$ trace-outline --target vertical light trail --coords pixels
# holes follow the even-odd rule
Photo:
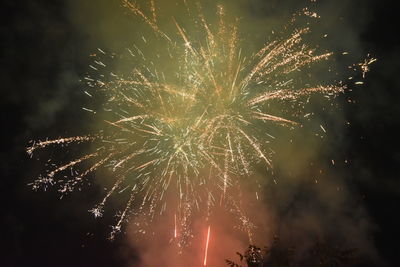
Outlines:
[[[174,216],[174,238],[177,238],[177,228],[176,217],[176,213]]]
[[[208,230],[206,244],[205,250],[204,261],[203,265],[206,266],[207,264],[207,260],[208,248],[210,236],[210,229],[211,225],[210,227],[209,225]]]

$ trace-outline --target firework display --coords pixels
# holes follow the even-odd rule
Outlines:
[[[92,148],[90,152],[63,164],[53,166],[31,184],[36,189],[53,185],[63,194],[77,189],[99,169],[105,169],[113,182],[98,205],[90,211],[97,217],[101,217],[110,197],[119,194],[128,195],[124,208],[117,214],[118,218],[110,234],[112,240],[129,218],[135,219],[135,215],[146,215],[149,221],[169,210],[174,214],[171,224],[172,234],[180,247],[187,246],[191,236],[191,218],[194,213],[201,214],[206,221],[211,216],[214,205],[222,206],[239,215],[240,227],[251,239],[253,225],[237,199],[243,177],[252,177],[255,165],[263,164],[266,170],[273,171],[272,150],[269,144],[277,137],[267,131],[274,127],[296,128],[307,115],[303,112],[302,105],[312,95],[317,94],[332,98],[345,90],[345,86],[339,81],[334,83],[316,82],[308,72],[313,65],[328,61],[334,56],[332,52],[319,50],[306,42],[304,37],[310,32],[310,27],[297,27],[285,37],[276,37],[253,54],[246,54],[242,48],[247,43],[242,37],[239,20],[227,18],[223,5],[216,6],[215,23],[209,23],[199,2],[182,0],[192,24],[181,23],[178,17],[170,18],[170,24],[164,28],[159,24],[157,4],[151,0],[140,6],[134,2],[123,0],[122,4],[152,30],[153,36],[151,41],[142,36],[142,42],[153,49],[151,54],[147,54],[135,45],[128,49],[131,64],[128,71],[120,72],[112,71],[107,79],[104,74],[107,64],[100,59],[108,54],[99,48],[98,54],[90,68],[101,75],[85,77],[88,87],[85,93],[90,97],[100,94],[105,100],[100,110],[84,109],[102,116],[104,127],[97,133],[80,136],[33,142],[26,150],[31,156],[37,150],[52,146],[67,146],[90,143]],[[374,59],[370,59],[354,67],[360,67],[364,76]],[[210,229],[208,225],[204,264],[206,265]],[[304,16],[317,17],[315,13],[303,9]],[[267,172],[264,179],[270,179]]]

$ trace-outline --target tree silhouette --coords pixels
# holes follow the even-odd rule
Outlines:
[[[281,244],[278,237],[275,237],[271,247],[265,247],[262,249],[254,245],[250,245],[243,255],[237,251],[236,253],[239,257],[240,263],[227,259],[225,261],[229,267],[235,267],[298,267],[302,266],[315,267],[348,267],[353,266],[358,262],[356,249],[344,249],[332,246],[327,243],[316,241],[308,252],[299,259],[295,258],[295,254],[296,250],[295,247],[288,247]]]

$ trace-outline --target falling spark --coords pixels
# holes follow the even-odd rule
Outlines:
[[[378,60],[376,58],[368,58],[363,61],[365,62],[359,63],[359,65],[360,66],[362,73],[362,77],[365,78],[366,74],[366,73],[370,71],[370,69],[369,65],[370,65]],[[369,55],[367,56],[369,57]]]
[[[203,265],[206,266],[207,264],[207,259],[208,249],[210,237],[210,232],[211,226],[208,227],[206,242],[205,250],[204,259]]]
[[[176,214],[174,216],[174,238],[177,238],[177,227]]]

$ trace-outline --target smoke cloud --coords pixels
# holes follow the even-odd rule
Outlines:
[[[359,249],[362,255],[368,255],[374,259],[378,258],[371,237],[374,227],[363,205],[363,196],[351,185],[359,177],[352,177],[346,171],[351,163],[345,152],[351,150],[346,141],[348,127],[343,108],[347,100],[343,95],[332,103],[318,99],[312,99],[307,107],[314,115],[313,119],[302,127],[291,131],[278,131],[274,134],[279,137],[272,145],[274,152],[273,160],[275,167],[273,172],[257,171],[245,187],[251,188],[252,179],[259,181],[257,200],[253,188],[243,193],[248,207],[246,211],[255,224],[254,243],[260,246],[269,246],[275,235],[279,236],[284,244],[297,247],[298,257],[302,257],[316,240],[324,240],[346,247]],[[360,61],[366,54],[360,41],[360,35],[368,21],[368,6],[360,4],[363,1],[322,1],[318,2],[242,0],[238,1],[219,1],[227,7],[227,13],[240,18],[240,21],[244,50],[255,51],[263,45],[272,31],[277,32],[283,31],[292,14],[307,6],[316,11],[322,18],[313,25],[310,42],[318,42],[315,36],[328,35],[319,48],[333,51],[338,55],[335,59],[337,69],[344,69],[349,65]],[[152,233],[141,237],[137,232],[134,224],[128,227],[127,242],[129,246],[139,252],[141,267],[164,266],[198,266],[204,257],[205,235],[208,225],[211,225],[211,238],[209,250],[209,266],[224,266],[224,258],[236,258],[235,251],[244,251],[250,241],[237,228],[237,219],[234,214],[221,212],[213,216],[213,221],[206,222],[198,218],[193,218],[193,234],[192,245],[179,254],[173,236],[173,214],[167,213],[153,223],[151,227]],[[149,34],[149,28],[122,8],[118,1],[80,1],[70,0],[70,17],[77,31],[87,36],[86,47],[91,46],[118,53],[133,44],[142,40],[142,35]],[[183,7],[168,1],[159,1],[159,7],[166,21],[174,14],[185,12]],[[202,1],[203,8],[207,17],[211,18],[215,11],[214,1]],[[325,76],[329,81],[331,75],[317,69],[318,80]],[[121,69],[126,67],[122,61],[115,64],[115,68]],[[350,52],[350,56],[344,57],[339,55],[344,52]],[[136,260],[128,266],[138,266]],[[51,102],[44,110],[51,109]],[[138,1],[142,6],[146,6],[145,2]],[[344,70],[341,79],[347,76]]]

